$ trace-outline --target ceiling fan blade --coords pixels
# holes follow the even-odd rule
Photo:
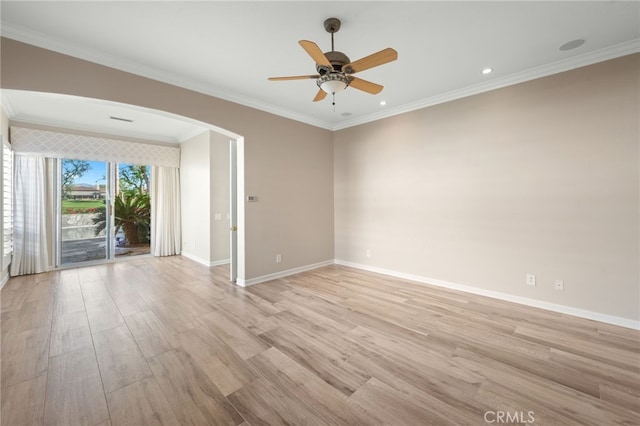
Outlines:
[[[349,64],[344,65],[342,69],[345,73],[352,74],[384,64],[396,60],[398,56],[397,52],[391,48],[387,48],[380,51],[355,61]]]
[[[320,88],[314,99],[313,98],[313,102],[317,102],[322,100],[326,97],[327,93],[321,89]]]
[[[356,77],[350,76],[350,82],[349,86],[363,91],[372,94],[378,94],[383,90],[383,86],[378,84],[374,83]]]
[[[316,79],[320,77],[320,75],[306,75],[302,76],[296,76],[276,77],[271,77],[267,80],[274,81],[297,80],[308,79]]]
[[[333,68],[330,62],[319,47],[313,42],[306,40],[300,40],[299,43],[303,48],[313,59],[318,65],[326,66],[332,69]]]

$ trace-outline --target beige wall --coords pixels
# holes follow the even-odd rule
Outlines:
[[[634,55],[336,132],[334,138],[336,258],[379,268],[466,285],[630,319],[639,320],[639,204],[639,105],[640,55]],[[525,286],[525,274],[537,275],[537,287]],[[554,290],[554,279],[564,279],[565,291]]]
[[[183,142],[181,148],[180,178],[182,226],[182,253],[204,263],[209,263],[211,259],[210,226],[210,163],[209,159],[210,141],[210,132],[206,131],[201,134]]]
[[[250,279],[285,270],[333,259],[333,156],[332,135],[329,131],[199,93],[11,40],[2,37],[1,54],[2,88],[60,93],[116,101],[161,110],[196,119],[228,130],[244,137],[245,169],[245,189],[247,194],[257,195],[261,200],[246,207],[245,222],[245,271],[239,270],[239,278]],[[276,265],[274,256],[278,253],[283,254],[283,262]]]

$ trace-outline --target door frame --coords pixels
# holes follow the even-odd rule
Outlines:
[[[62,264],[62,259],[62,161],[68,158],[57,158],[55,163],[56,183],[54,188],[55,206],[55,232],[54,245],[53,249],[55,254],[54,261],[54,268],[59,269],[72,268],[106,263],[114,261],[115,245],[114,239],[108,237],[112,234],[114,226],[113,211],[113,199],[115,180],[114,174],[115,166],[113,162],[98,160],[90,160],[93,161],[98,161],[106,164],[106,180],[105,197],[106,221],[105,238],[106,242],[104,259],[92,260]]]
[[[87,160],[90,161],[98,161],[106,164],[106,180],[105,205],[107,217],[105,258],[102,259],[62,264],[62,257],[62,162],[66,157],[64,158],[56,158],[55,166],[56,180],[54,191],[55,203],[55,224],[53,250],[55,255],[53,258],[55,269],[62,269],[96,265],[141,258],[147,256],[151,256],[154,236],[151,231],[149,246],[149,254],[142,254],[134,256],[130,256],[116,257],[115,237],[114,199],[116,195],[117,176],[119,164],[133,164],[129,163],[97,160]],[[149,175],[149,179],[152,180],[154,176]],[[153,213],[151,213],[151,221],[153,222]],[[153,223],[149,226],[153,230]]]
[[[229,210],[230,216],[230,231],[229,235],[230,239],[230,280],[233,284],[236,282],[238,273],[238,253],[237,248],[238,238],[237,226],[238,222],[237,209],[237,143],[235,139],[230,139],[229,144],[229,180],[230,186],[229,191],[230,199]]]
[[[245,280],[245,205],[245,168],[244,137],[236,135],[234,139],[230,140],[230,148],[229,152],[230,162],[230,257],[230,281],[240,286],[244,286]]]

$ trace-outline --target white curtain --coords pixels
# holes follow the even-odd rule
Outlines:
[[[171,167],[153,166],[152,169],[151,189],[152,215],[152,231],[153,235],[152,242],[152,254],[155,256],[167,256],[180,254],[181,250],[181,231],[180,192],[179,169]]]
[[[13,257],[11,265],[11,276],[44,272],[48,269],[49,259],[48,249],[47,208],[47,173],[44,157],[38,157],[19,155],[14,156],[14,212],[13,235]]]

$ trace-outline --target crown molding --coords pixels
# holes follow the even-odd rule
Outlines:
[[[10,119],[18,113],[14,105],[9,97],[3,94],[3,93],[0,89],[0,104],[1,104],[4,111],[7,115],[8,118]]]
[[[96,53],[61,41],[26,28],[3,22],[1,30],[2,36],[39,47],[128,72],[201,93],[324,129],[336,131],[409,112],[466,97],[563,72],[623,56],[640,52],[640,39],[636,39],[601,49],[526,70],[489,81],[454,90],[400,106],[359,117],[336,124],[317,119],[317,118],[279,107],[248,97],[239,95],[217,87],[212,87],[196,81],[181,79],[153,68],[127,61],[115,56]]]
[[[302,114],[248,97],[239,95],[218,87],[214,87],[192,80],[178,78],[174,75],[160,71],[155,68],[149,67],[129,61],[126,61],[119,57],[106,54],[98,54],[94,52],[10,23],[2,22],[1,29],[2,36],[11,39],[63,54],[159,81],[176,86],[191,90],[242,105],[324,129],[331,130],[332,124],[308,115]]]
[[[332,127],[331,130],[336,131],[424,108],[489,91],[529,81],[616,58],[640,52],[640,38],[629,41],[548,64],[529,69],[525,71],[509,75],[486,82],[451,91],[394,108],[345,121]]]

